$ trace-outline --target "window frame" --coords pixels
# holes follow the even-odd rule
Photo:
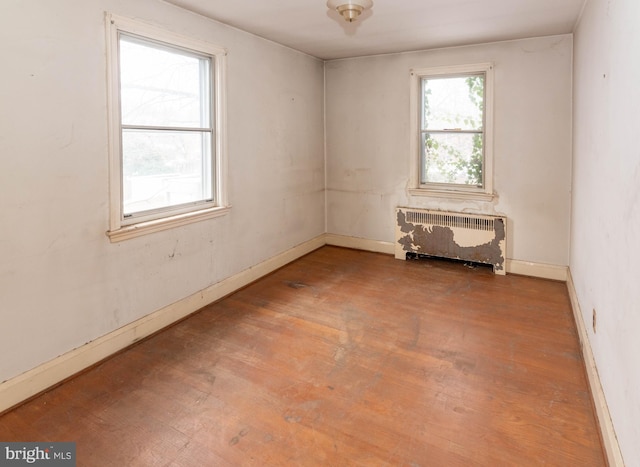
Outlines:
[[[493,106],[494,66],[492,62],[460,65],[422,68],[414,68],[410,70],[410,135],[411,139],[410,148],[410,178],[408,191],[410,195],[457,199],[468,199],[488,201],[494,199],[493,186]],[[484,92],[483,163],[483,186],[466,186],[458,184],[436,183],[421,183],[421,172],[423,152],[421,138],[423,131],[422,125],[423,117],[422,80],[429,77],[439,78],[471,76],[471,75],[485,74]]]
[[[109,137],[109,172],[110,222],[107,234],[112,243],[223,215],[230,209],[227,198],[226,111],[225,84],[226,68],[226,49],[210,43],[187,37],[135,20],[106,13],[107,45],[107,62]],[[123,194],[122,132],[129,126],[123,124],[121,115],[119,49],[120,34],[137,38],[144,42],[174,49],[181,49],[190,54],[206,57],[210,62],[210,102],[212,130],[211,159],[211,183],[213,187],[213,200],[205,200],[141,212],[131,216],[124,216]]]

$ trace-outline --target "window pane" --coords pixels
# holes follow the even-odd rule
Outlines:
[[[466,185],[481,186],[483,182],[482,174],[483,158],[483,141],[482,134],[476,133],[454,133],[428,133],[423,136],[423,162],[421,183],[448,183]]]
[[[126,36],[120,36],[120,75],[122,124],[129,125],[164,126],[177,127],[208,128],[210,123],[209,112],[209,60],[182,52],[178,49],[173,50],[148,43],[144,44]]]
[[[431,78],[422,80],[424,105],[423,122],[423,129],[429,129],[433,130],[442,129],[483,130],[484,82],[484,75],[479,75],[448,78]]]
[[[125,215],[148,210],[212,199],[213,195],[211,178],[212,172],[210,164],[211,157],[210,132],[184,132],[125,130],[122,137],[123,165],[123,206]]]

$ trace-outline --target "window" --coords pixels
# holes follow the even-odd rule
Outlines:
[[[108,235],[115,241],[223,214],[227,211],[223,174],[225,170],[223,104],[224,50],[207,43],[175,35],[136,21],[108,15],[109,45],[108,54],[110,77],[110,140],[111,223]]]
[[[412,154],[411,194],[457,198],[491,199],[493,195],[492,174],[492,64],[475,65],[411,70]]]

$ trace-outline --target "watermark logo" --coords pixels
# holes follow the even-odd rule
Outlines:
[[[75,442],[30,442],[26,443],[14,442],[0,442],[0,467],[34,466],[61,467],[76,467],[76,447]]]

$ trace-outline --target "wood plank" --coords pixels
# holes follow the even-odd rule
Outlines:
[[[176,465],[559,465],[602,466],[605,462],[565,283],[512,275],[496,276],[489,269],[439,261],[397,261],[391,256],[325,246],[63,384],[0,417],[0,441],[77,441],[78,465]]]

